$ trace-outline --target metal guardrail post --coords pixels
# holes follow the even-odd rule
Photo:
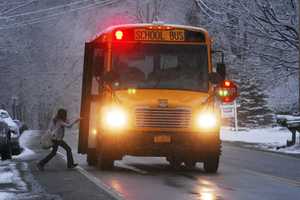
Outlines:
[[[290,132],[291,130],[292,136],[292,140],[288,140],[287,143],[288,148],[289,146],[293,146],[296,142],[296,133],[297,133],[296,129],[292,128],[289,128]]]

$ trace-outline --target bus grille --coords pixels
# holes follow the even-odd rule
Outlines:
[[[191,111],[190,109],[182,108],[137,108],[135,112],[136,116],[136,126],[142,128],[142,127],[157,128],[188,128],[190,124],[191,118]]]

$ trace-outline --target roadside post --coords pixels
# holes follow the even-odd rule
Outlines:
[[[238,131],[238,124],[237,109],[237,104],[235,99],[234,104],[234,115],[235,127],[235,131]]]
[[[234,121],[234,130],[237,131],[238,131],[239,127],[238,129],[238,122],[237,111],[237,107],[239,107],[239,106],[236,101],[236,100],[232,103],[223,103],[221,107],[222,118],[226,118],[233,119]]]

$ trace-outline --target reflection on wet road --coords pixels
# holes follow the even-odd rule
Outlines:
[[[300,159],[292,158],[285,156],[278,156],[273,154],[239,148],[225,145],[221,163],[219,173],[214,175],[207,174],[203,171],[201,163],[198,163],[196,168],[192,170],[185,169],[183,168],[177,171],[172,171],[167,162],[164,158],[140,158],[127,156],[121,161],[115,161],[115,170],[109,171],[99,171],[92,167],[88,167],[83,157],[81,157],[81,165],[90,173],[121,194],[126,199],[135,200],[180,199],[215,200],[264,199],[268,200],[281,199],[297,199],[300,195],[300,175],[297,171],[287,173],[282,165],[284,162],[289,171],[291,166],[295,169],[300,168]],[[265,169],[266,165],[269,169]]]
[[[202,164],[198,163],[196,169],[190,170],[184,169],[177,171],[172,171],[169,166],[165,158],[150,157],[146,158],[142,158],[126,156],[122,161],[116,161],[114,171],[99,171],[94,167],[87,166],[86,157],[81,155],[76,154],[76,159],[87,172],[120,193],[120,195],[129,200],[158,200],[162,199],[183,200],[201,200],[205,199],[220,200],[268,200],[299,199],[300,193],[300,159],[281,155],[236,147],[226,143],[223,146],[223,153],[218,174],[212,175],[204,173]],[[70,138],[69,143],[73,145],[74,153],[77,149],[77,138]]]

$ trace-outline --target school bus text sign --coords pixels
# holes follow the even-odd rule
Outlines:
[[[134,32],[134,39],[138,41],[185,41],[185,35],[184,30],[157,30],[139,29],[135,29]]]

